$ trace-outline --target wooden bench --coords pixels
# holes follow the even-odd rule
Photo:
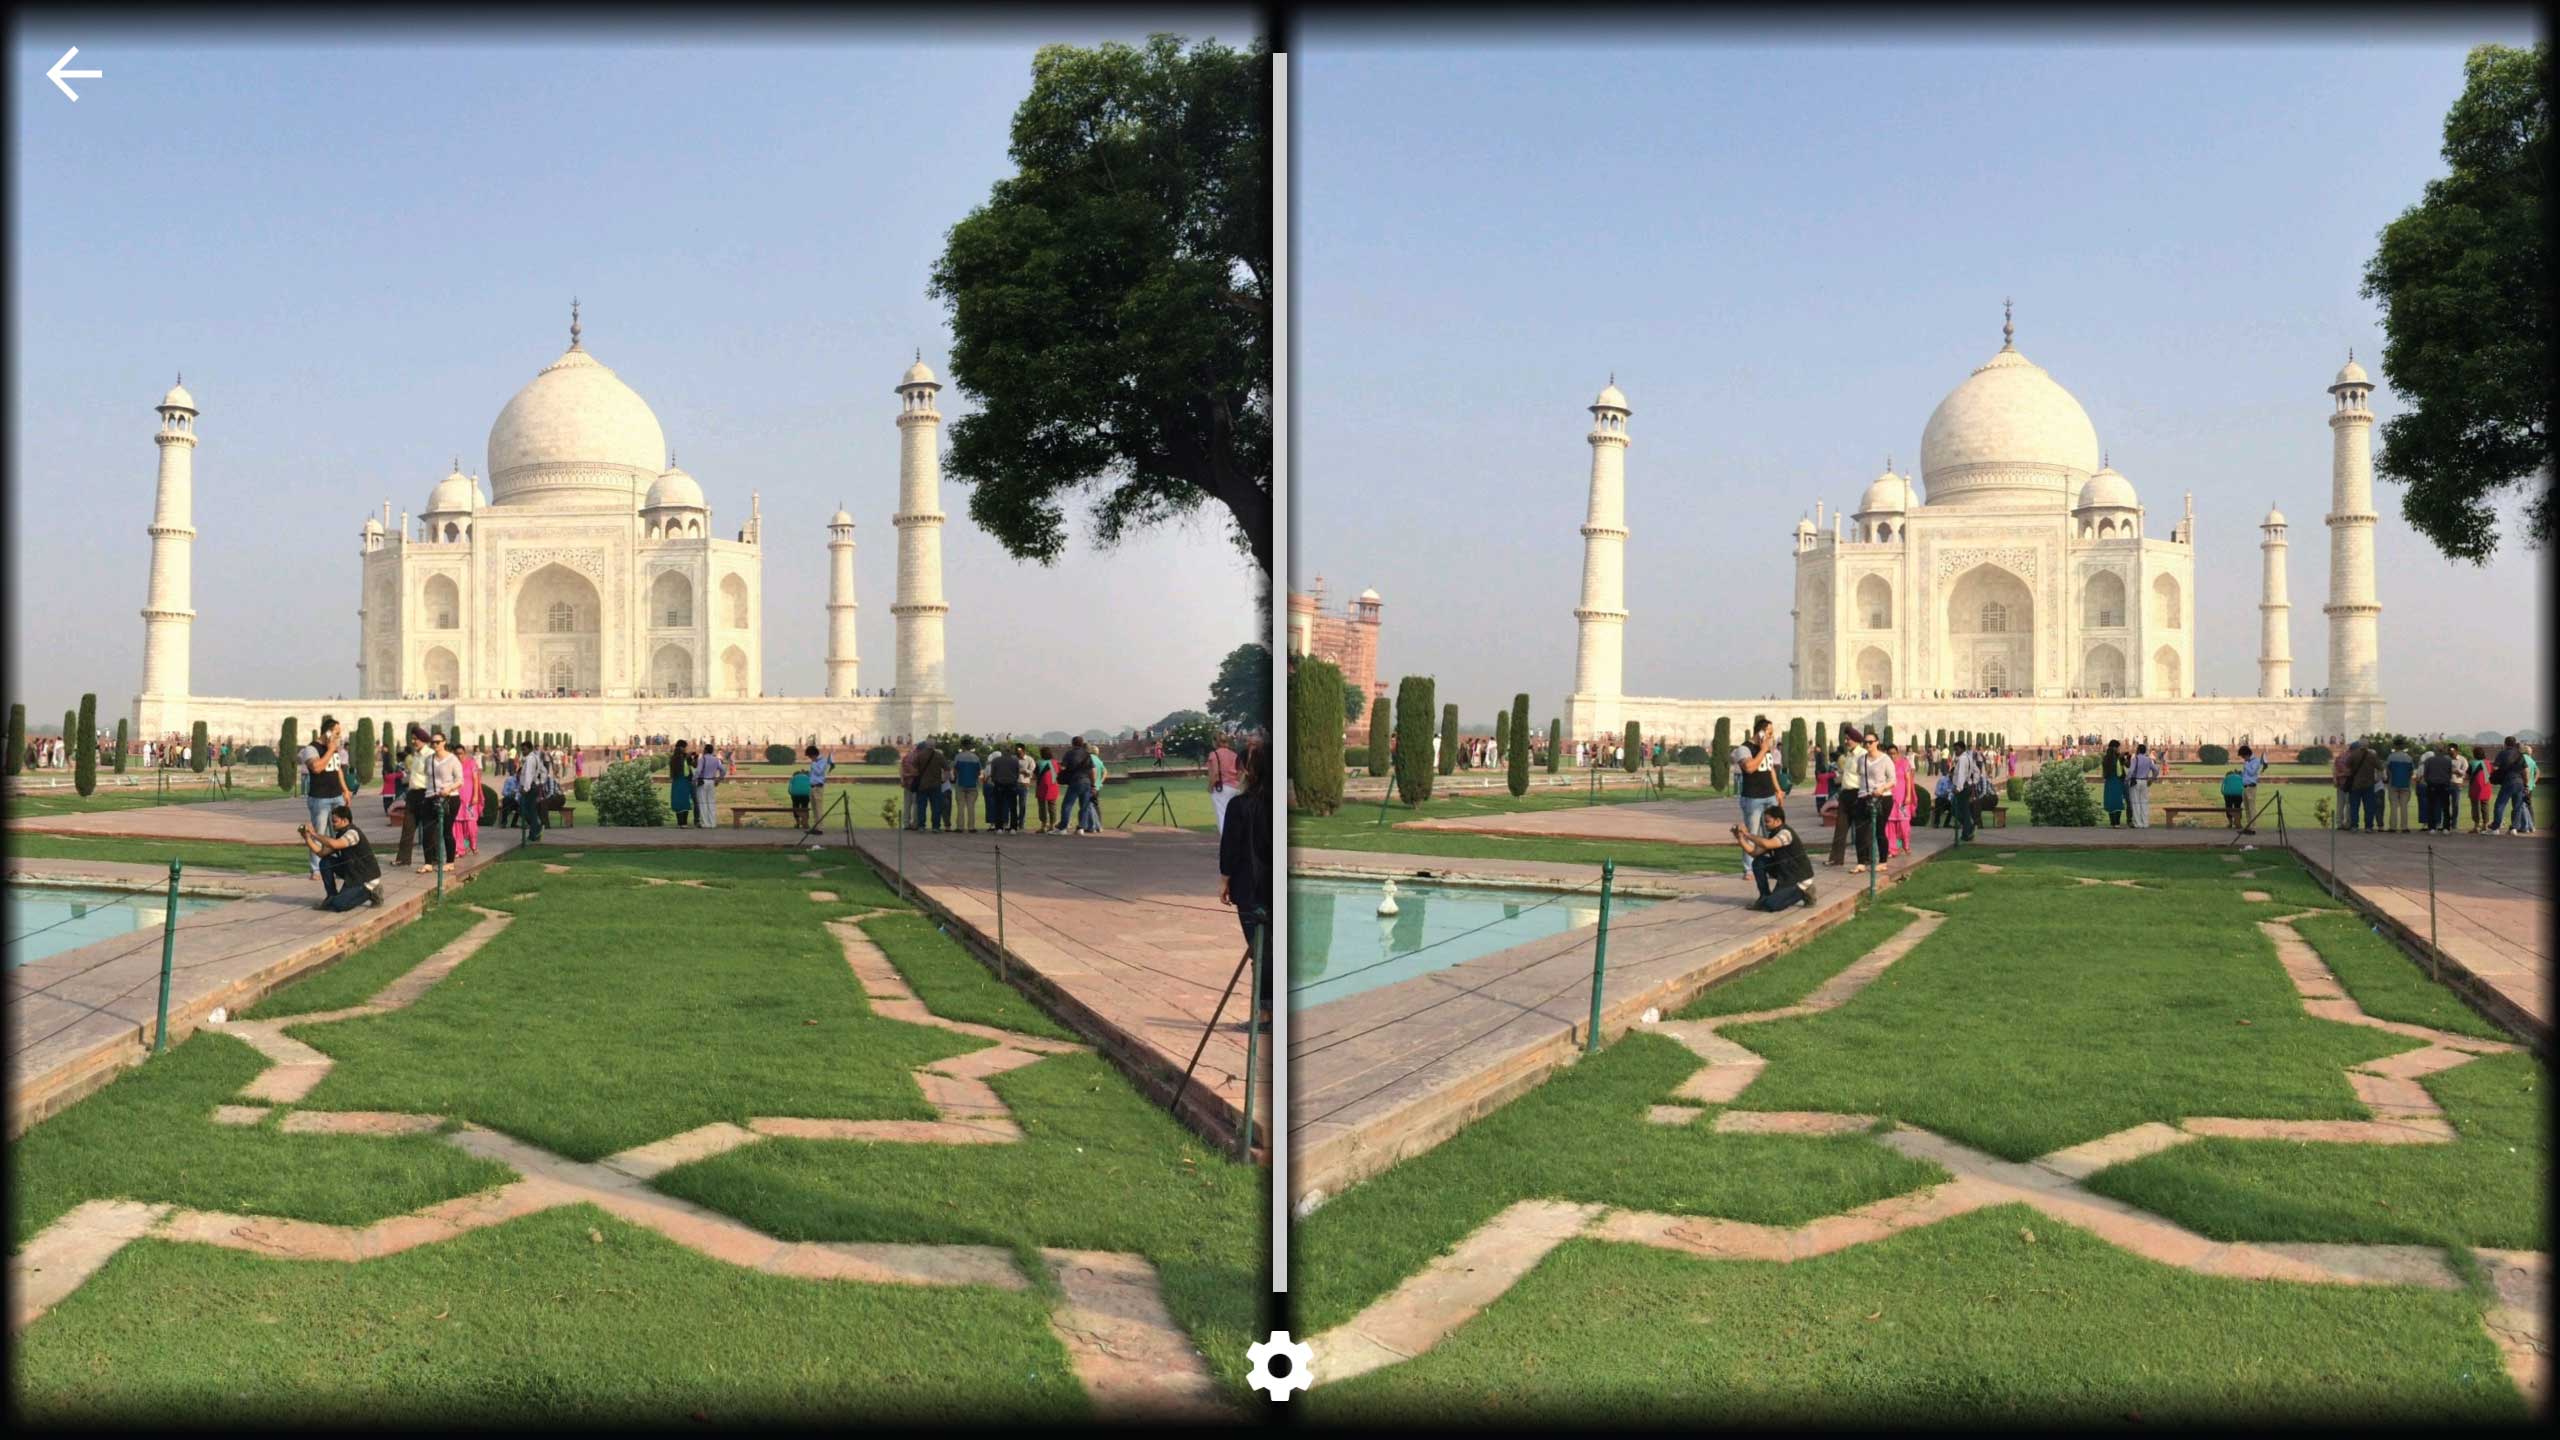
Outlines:
[[[742,828],[744,815],[752,814],[772,814],[791,815],[795,813],[794,807],[787,805],[736,805],[721,803],[718,808],[720,813],[727,815],[732,828]]]
[[[2224,807],[2219,805],[2205,806],[2180,805],[2162,807],[2161,812],[2171,826],[2175,826],[2181,815],[2203,815],[2227,822],[2228,816]]]

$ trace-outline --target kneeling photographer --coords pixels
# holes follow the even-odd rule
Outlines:
[[[1760,863],[1748,866],[1759,892],[1753,907],[1772,912],[1800,904],[1809,906],[1816,902],[1812,863],[1799,838],[1788,825],[1783,807],[1772,803],[1760,812],[1760,832],[1756,836],[1737,824],[1729,828],[1740,848]]]
[[[341,803],[329,812],[327,833],[315,832],[308,823],[296,827],[305,844],[320,861],[325,897],[315,908],[341,913],[361,904],[381,906],[381,868],[366,836],[354,823],[351,808]]]

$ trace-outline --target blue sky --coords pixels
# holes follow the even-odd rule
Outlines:
[[[724,23],[718,36],[622,29],[582,40],[491,31],[229,32],[56,20],[22,27],[14,42],[11,540],[15,693],[41,721],[92,688],[117,713],[138,686],[158,398],[181,368],[203,411],[197,460],[194,685],[204,695],[323,695],[354,690],[359,526],[383,501],[415,511],[457,455],[482,475],[488,427],[508,398],[565,347],[570,297],[583,299],[585,346],[644,396],[729,534],[763,492],[769,688],[814,695],[823,687],[826,518],[841,501],[856,515],[863,684],[892,683],[897,379],[918,347],[945,377],[945,310],[923,292],[945,231],[1008,173],[1007,132],[1039,43],[1137,39],[1156,29],[1247,44],[1250,11],[1111,17],[1067,13],[1036,31],[1023,16],[801,31]],[[945,479],[949,665],[964,725],[1031,730],[1145,723],[1203,699],[1219,658],[1254,632],[1252,570],[1208,520],[1044,569],[1012,560],[966,519],[968,488]],[[74,43],[74,68],[104,70],[67,102],[43,74]]]
[[[1923,34],[1674,32],[1614,48],[1507,32],[1415,34],[1309,20],[1295,87],[1298,439],[1293,579],[1345,596],[1375,585],[1387,602],[1381,674],[1432,673],[1473,724],[1525,687],[1542,720],[1570,688],[1589,458],[1586,404],[1613,372],[1631,400],[1626,680],[1631,694],[1712,696],[1786,693],[1790,528],[1817,500],[1850,505],[1887,460],[1916,471],[1921,430],[1936,402],[1999,347],[2002,297],[2016,298],[2018,347],[2077,396],[2163,534],[2192,490],[2198,515],[2198,689],[2255,693],[2261,517],[2272,502],[2289,513],[2296,682],[2325,681],[2330,382],[2349,346],[2379,373],[2379,312],[2356,291],[2377,232],[2440,173],[2441,124],[2472,43],[2530,43],[2529,15],[2428,28],[2355,25],[2361,44],[2313,43],[2336,27],[2117,36],[2031,32],[2002,44],[1945,23]],[[2378,482],[2382,648],[2393,723],[2411,728],[2549,727],[2542,554],[2512,544],[2486,569],[2443,561],[2398,520],[2399,488]],[[1640,20],[1575,29],[1625,38]]]

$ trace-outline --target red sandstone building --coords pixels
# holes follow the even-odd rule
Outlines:
[[[1346,689],[1371,700],[1386,693],[1385,683],[1376,677],[1382,601],[1376,590],[1367,588],[1338,614],[1325,614],[1324,580],[1318,575],[1311,593],[1291,592],[1288,596],[1290,647],[1293,654],[1314,656],[1334,664],[1343,673]],[[1355,743],[1365,743],[1365,715],[1352,733],[1362,736]]]

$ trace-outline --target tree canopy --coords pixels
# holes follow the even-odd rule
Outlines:
[[[2425,185],[2422,199],[2385,227],[2364,275],[2362,294],[2382,303],[2385,343],[2381,369],[2405,408],[2383,424],[2376,473],[2404,485],[2402,516],[2447,556],[2483,563],[2497,550],[2500,525],[2488,502],[2512,486],[2529,485],[2524,532],[2536,547],[2554,538],[2549,437],[2553,288],[2543,221],[2548,100],[2544,85],[2550,53],[2547,41],[2530,51],[2485,44],[2468,53],[2465,89],[2446,115],[2442,153],[2450,173]]]
[[[1046,45],[1035,55],[1031,90],[1015,113],[1009,154],[1019,171],[951,229],[927,291],[951,309],[951,379],[977,408],[951,425],[948,472],[971,487],[970,516],[1016,557],[1051,565],[1066,549],[1064,497],[1099,489],[1091,515],[1103,544],[1213,502],[1225,510],[1234,540],[1268,576],[1272,566],[1270,55],[1263,40],[1244,51],[1157,34],[1143,47]]]
[[[1223,659],[1210,688],[1207,711],[1232,729],[1268,729],[1272,686],[1270,650],[1264,644],[1249,642],[1236,647]]]

